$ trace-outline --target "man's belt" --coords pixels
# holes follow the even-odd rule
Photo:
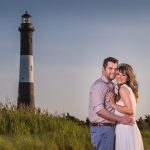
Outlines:
[[[92,123],[89,125],[94,126],[108,126],[115,127],[115,124],[109,123]]]

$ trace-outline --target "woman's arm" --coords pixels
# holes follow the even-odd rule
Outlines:
[[[113,97],[111,97],[112,101],[111,99],[111,104],[114,109],[124,114],[131,115],[133,114],[133,109],[132,102],[130,96],[129,90],[127,88],[123,87],[121,87],[119,91],[120,96],[122,101],[123,101],[124,105],[125,106],[118,105],[114,102]]]

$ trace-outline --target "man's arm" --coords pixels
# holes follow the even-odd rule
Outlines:
[[[121,117],[121,116],[116,115],[108,111],[104,108],[103,109],[97,112],[97,115],[105,119],[110,120],[116,121],[122,124],[126,124],[131,125],[135,122],[134,121],[133,119],[128,117],[128,116],[125,115]]]

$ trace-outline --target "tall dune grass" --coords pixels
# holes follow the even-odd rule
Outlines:
[[[22,109],[17,109],[14,104],[8,102],[7,104],[0,103],[0,150],[94,150],[90,142],[89,126],[88,125],[89,121],[84,122],[72,116],[63,114],[59,115],[57,113],[52,115],[47,112],[49,111],[38,109],[33,112],[33,111]],[[150,149],[150,129],[146,128],[148,130],[143,130],[143,126],[141,131],[142,135],[145,149]],[[137,124],[141,125],[138,121]]]
[[[91,150],[93,149],[91,144],[90,143],[89,128],[79,120],[75,118],[68,115],[54,115],[50,114],[46,111],[42,112],[38,110],[34,112],[26,111],[21,109],[19,110],[14,106],[16,105],[9,104],[11,105],[5,104],[7,105],[0,104],[0,149],[9,150],[34,150],[32,149],[39,150]]]

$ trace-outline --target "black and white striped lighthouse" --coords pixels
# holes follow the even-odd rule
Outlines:
[[[34,78],[33,73],[34,69],[33,62],[33,56],[32,39],[32,34],[34,31],[34,27],[32,26],[31,17],[33,17],[29,14],[28,14],[26,10],[25,14],[22,15],[22,19],[21,24],[18,30],[20,31],[20,64],[19,77],[19,81],[18,98],[18,107],[23,106],[33,109],[35,108],[34,97]]]

